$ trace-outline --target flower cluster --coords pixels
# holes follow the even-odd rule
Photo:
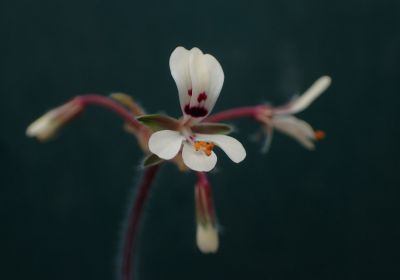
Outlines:
[[[212,110],[220,94],[224,81],[224,73],[220,64],[212,55],[203,53],[199,48],[186,49],[178,46],[172,53],[169,62],[171,73],[177,87],[180,105],[183,116],[177,119],[164,115],[149,115],[128,96],[120,93],[112,94],[109,98],[98,95],[85,95],[76,97],[65,104],[48,112],[30,125],[27,130],[27,135],[43,141],[52,138],[68,123],[84,111],[87,106],[92,105],[102,106],[115,112],[125,120],[125,128],[136,137],[146,156],[144,163],[144,180],[135,204],[142,205],[147,195],[150,184],[157,170],[156,167],[164,161],[172,161],[182,170],[190,169],[197,172],[198,181],[195,185],[195,197],[197,229],[196,239],[198,247],[204,253],[216,252],[219,244],[216,218],[213,203],[211,186],[204,172],[212,171],[218,162],[214,148],[219,146],[234,163],[239,163],[245,159],[246,151],[239,141],[228,135],[232,130],[230,126],[219,122],[244,117],[250,117],[259,123],[267,136],[263,150],[267,151],[271,145],[273,130],[277,130],[292,137],[309,150],[316,148],[314,142],[323,138],[325,134],[321,131],[315,131],[308,123],[293,116],[305,109],[323,92],[329,87],[331,80],[328,76],[321,77],[302,95],[295,98],[285,106],[275,107],[262,104],[254,106],[235,108],[211,115]],[[135,207],[133,213],[129,233],[127,237],[127,244],[132,244],[136,234],[137,220],[141,213],[141,207]],[[124,261],[126,265],[123,271],[128,279],[130,272],[130,253]]]

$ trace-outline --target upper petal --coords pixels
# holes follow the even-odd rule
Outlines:
[[[323,76],[313,83],[309,89],[305,91],[302,95],[296,98],[288,105],[280,109],[279,108],[274,112],[277,114],[295,114],[304,110],[318,97],[328,88],[331,83],[331,78],[328,76]]]
[[[295,117],[290,115],[283,115],[281,116],[275,116],[272,120],[273,126],[277,129],[286,134],[292,137],[296,140],[306,148],[310,150],[314,150],[315,146],[313,142],[315,140],[315,136],[313,128],[306,122]]]
[[[221,135],[215,134],[217,135],[203,134],[196,134],[196,140],[201,141],[213,142],[215,144],[221,148],[227,155],[231,160],[237,163],[241,162],[246,156],[246,152],[243,146],[239,141],[232,137],[225,135]]]
[[[224,78],[224,74],[220,65],[214,57],[208,54],[203,54],[202,51],[197,48],[190,49],[189,67],[192,86],[192,95],[189,102],[184,109],[186,115],[190,116],[198,122],[207,116],[213,108],[222,88]]]
[[[152,134],[149,140],[149,150],[156,155],[161,158],[167,160],[174,158],[180,150],[184,138],[179,132],[170,130],[162,130]]]
[[[211,112],[217,100],[222,89],[222,88],[224,81],[224,73],[221,66],[217,60],[216,59],[216,58],[209,54],[205,54],[207,55],[204,55],[204,60],[206,67],[208,70],[210,76],[209,79],[208,90],[205,91],[208,92],[208,97],[206,101],[205,102],[205,107]]]
[[[189,65],[190,75],[192,83],[192,92],[193,94],[190,101],[190,106],[193,107],[199,104],[198,98],[201,93],[205,92],[208,87],[210,75],[208,71],[207,66],[204,59],[204,55],[200,49],[196,48],[192,48],[190,51],[189,61]]]
[[[183,142],[182,157],[184,162],[186,166],[193,170],[203,172],[207,172],[211,170],[215,167],[217,161],[217,157],[213,151],[210,156],[208,156],[204,153],[201,151],[196,151],[192,145],[186,142]]]
[[[189,61],[190,51],[180,46],[179,46],[171,54],[169,62],[171,74],[177,86],[178,90],[181,108],[184,113],[184,108],[186,104],[189,104],[190,100],[189,90],[193,89],[192,88],[192,84],[190,76]]]

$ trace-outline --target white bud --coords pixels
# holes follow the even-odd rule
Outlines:
[[[205,254],[210,253],[216,253],[218,249],[219,245],[219,241],[217,229],[213,226],[209,224],[206,225],[198,224],[197,227],[196,237],[197,245],[200,251]]]

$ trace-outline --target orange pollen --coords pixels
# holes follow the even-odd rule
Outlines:
[[[321,140],[325,138],[326,137],[326,133],[324,131],[320,130],[316,131],[315,132],[315,139],[317,140]]]
[[[204,141],[195,141],[194,143],[194,147],[196,151],[200,151],[200,150],[204,152],[207,156],[210,156],[215,145],[213,143]]]

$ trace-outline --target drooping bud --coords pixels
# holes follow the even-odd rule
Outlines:
[[[219,244],[218,232],[217,227],[216,219],[212,196],[212,191],[207,179],[203,173],[199,173],[199,180],[195,187],[195,195],[196,217],[197,226],[196,233],[196,239],[197,245],[199,249],[202,253],[213,253],[217,252]]]
[[[76,99],[74,99],[58,107],[51,110],[46,113],[29,125],[26,131],[26,135],[29,137],[35,137],[41,141],[46,141],[51,139],[56,136],[60,129],[64,127],[67,123],[80,114],[84,110],[84,105]]]

